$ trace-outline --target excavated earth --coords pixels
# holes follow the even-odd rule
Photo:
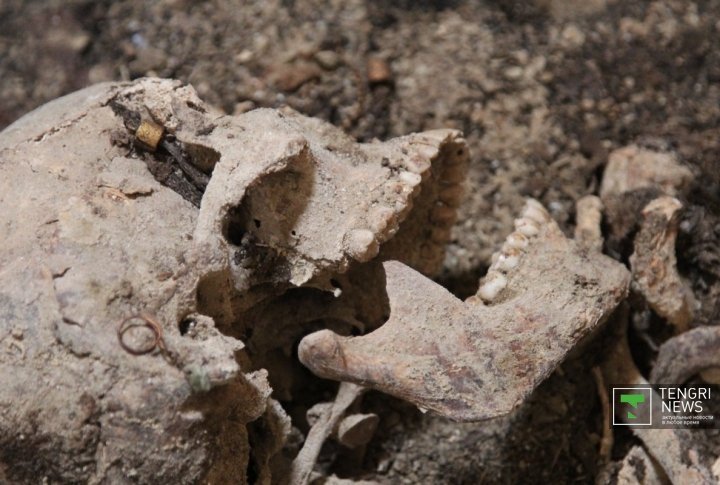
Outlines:
[[[328,121],[362,142],[439,128],[463,130],[471,155],[465,196],[438,281],[461,298],[472,294],[527,196],[539,199],[569,235],[574,225],[574,204],[582,195],[597,194],[610,151],[631,144],[672,152],[693,172],[695,181],[682,198],[685,205],[678,237],[678,265],[702,306],[691,325],[716,325],[720,320],[720,74],[720,0],[688,1],[551,0],[519,1],[301,1],[199,2],[187,0],[93,2],[88,0],[42,1],[5,0],[0,5],[0,129],[50,99],[98,82],[131,80],[145,76],[171,77],[192,84],[202,99],[224,113],[239,114],[256,108],[289,106],[301,113]],[[598,449],[602,431],[602,412],[591,371],[608,352],[602,334],[554,372],[520,408],[506,417],[482,423],[459,424],[421,412],[406,403],[375,392],[365,396],[364,410],[380,415],[380,425],[363,458],[347,457],[331,443],[321,457],[320,469],[340,476],[398,483],[593,483],[598,472]],[[667,324],[649,310],[635,311],[630,341],[639,368],[647,372],[657,345],[672,335]],[[605,252],[626,263],[631,250],[626,236],[607,239]],[[629,234],[634,231],[634,217],[649,199],[640,195],[623,201]],[[611,459],[621,459],[637,440],[628,432],[616,432]],[[319,385],[307,388],[304,403],[332,398],[333,388]],[[706,433],[708,448],[719,444],[718,434]],[[88,440],[98,431],[89,425]],[[292,417],[292,403],[284,403]]]

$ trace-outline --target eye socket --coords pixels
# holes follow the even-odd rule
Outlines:
[[[223,236],[229,243],[235,246],[241,246],[243,238],[248,231],[242,211],[241,207],[234,207],[228,212],[223,224]],[[255,221],[256,228],[258,225],[259,221]]]

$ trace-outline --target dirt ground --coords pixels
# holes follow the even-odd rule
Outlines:
[[[485,1],[280,1],[173,1],[3,0],[0,4],[0,129],[46,101],[96,82],[152,76],[176,78],[193,84],[202,98],[226,113],[241,113],[257,107],[290,106],[307,115],[324,118],[361,140],[382,139],[433,128],[450,127],[464,131],[472,153],[467,195],[448,250],[441,282],[460,297],[473,294],[492,254],[512,229],[512,222],[527,195],[540,199],[567,231],[573,227],[575,200],[597,192],[609,151],[633,143],[673,150],[696,175],[680,228],[678,256],[681,271],[690,280],[703,308],[692,325],[718,324],[720,313],[720,172],[717,168],[720,140],[720,1],[509,0]],[[328,448],[321,466],[340,475],[398,483],[593,483],[597,474],[602,414],[590,369],[604,356],[601,337],[560,368],[513,415],[486,423],[460,424],[422,414],[407,404],[378,394],[369,394],[365,404],[381,416],[380,429],[363,459],[345,457]],[[645,311],[636,313],[636,327],[656,344],[668,337],[667,325]],[[636,440],[629,433],[617,433],[612,457],[619,460]],[[652,357],[652,349],[638,337],[633,344],[641,369]],[[606,252],[622,260],[629,256],[624,241],[608,241]]]

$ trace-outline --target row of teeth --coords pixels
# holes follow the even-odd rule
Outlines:
[[[379,206],[370,209],[368,220],[370,228],[353,230],[347,237],[346,246],[351,256],[358,261],[368,261],[376,256],[381,243],[391,238],[399,228],[399,222],[412,208],[412,199],[417,193],[423,180],[430,176],[430,166],[440,153],[439,143],[433,144],[431,139],[428,144],[412,144],[412,155],[389,163],[401,170],[398,177],[388,181],[384,191],[398,198],[394,208]],[[450,232],[455,221],[456,211],[462,201],[463,191],[461,184],[465,176],[465,167],[460,163],[447,163],[441,173],[440,188],[437,204],[430,216],[433,227],[431,238],[434,243],[445,244],[450,236]]]
[[[429,221],[432,225],[432,230],[429,241],[421,247],[421,257],[428,262],[444,256],[444,247],[450,239],[450,235],[457,216],[457,210],[463,198],[464,193],[462,184],[467,174],[467,153],[461,152],[454,153],[453,150],[466,150],[465,140],[457,137],[443,149],[451,152],[444,155],[442,165],[432,168],[438,178],[436,186],[437,193],[435,203],[429,215]],[[438,156],[442,149],[436,143],[433,148]],[[443,139],[447,136],[446,132],[442,134]],[[433,136],[430,132],[423,136]],[[423,145],[416,145],[420,150]],[[443,249],[438,249],[439,245]]]
[[[451,237],[451,233],[457,217],[457,210],[463,200],[464,192],[463,183],[466,177],[467,168],[466,166],[467,154],[449,152],[444,156],[442,165],[436,165],[432,170],[438,178],[436,200],[434,206],[429,215],[429,221],[432,226],[432,230],[429,241],[421,247],[420,257],[431,266],[441,263],[444,253],[444,248]],[[447,146],[446,150],[466,150],[463,138],[457,138]],[[438,156],[440,151],[436,148]]]
[[[395,199],[394,207],[378,205],[370,209],[367,219],[369,228],[352,230],[346,237],[345,246],[350,256],[357,261],[364,262],[371,260],[378,254],[380,244],[393,236],[399,228],[399,222],[412,208],[412,198],[417,192],[425,174],[429,172],[430,163],[429,157],[436,155],[437,150],[430,152],[428,148],[428,158],[411,162],[407,161],[401,164],[391,160],[390,164],[402,170],[397,178],[392,178],[385,184],[384,191],[389,200]]]
[[[430,215],[430,221],[434,228],[431,238],[435,243],[444,244],[449,240],[451,230],[456,220],[457,210],[462,201],[464,193],[462,184],[466,176],[466,168],[465,159],[460,156],[449,155],[444,158],[445,162],[438,170],[438,184],[437,201]],[[459,140],[458,146],[462,146],[462,140]]]
[[[547,223],[551,221],[551,217],[545,208],[537,201],[533,199],[528,199],[522,213],[522,216],[514,221],[515,229],[506,239],[500,251],[493,254],[490,267],[487,274],[482,280],[477,294],[484,302],[489,303],[495,300],[508,284],[507,274],[518,266],[529,245]]]

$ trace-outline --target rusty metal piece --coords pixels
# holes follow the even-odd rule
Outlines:
[[[546,214],[536,201],[526,207],[525,216],[538,218],[538,235],[522,240],[515,233],[507,242],[522,247],[523,256],[495,271],[504,271],[505,285],[490,298],[493,304],[486,306],[475,297],[463,302],[434,282],[397,261],[384,262],[391,313],[389,320],[376,331],[361,337],[341,337],[327,329],[304,337],[299,346],[299,359],[319,377],[360,383],[412,402],[420,407],[460,421],[489,419],[509,412],[523,401],[541,381],[549,375],[575,345],[607,316],[626,295],[630,277],[624,266],[600,254],[589,254],[564,236],[555,222],[545,218]]]
[[[185,152],[182,148],[180,143],[176,141],[174,143],[167,140],[161,142],[161,146],[172,156],[180,168],[194,186],[201,191],[205,190],[209,181],[210,177],[204,173],[191,163],[191,161]]]
[[[162,326],[153,318],[147,314],[141,313],[142,314],[133,315],[123,320],[118,327],[118,339],[121,346],[124,350],[133,355],[144,355],[154,351],[157,347],[162,351],[166,350],[163,338],[163,333]],[[153,334],[153,340],[149,346],[141,348],[135,348],[125,342],[125,335],[130,329],[141,327],[150,329]],[[133,320],[141,320],[143,323],[132,323]]]
[[[664,196],[651,201],[642,211],[643,221],[634,242],[634,252],[630,257],[633,279],[633,288],[643,295],[651,308],[659,315],[675,326],[676,334],[687,329],[693,317],[694,297],[690,288],[677,271],[675,248],[680,212],[682,205],[676,198]]]
[[[368,81],[371,84],[375,84],[384,83],[392,81],[392,73],[389,65],[385,60],[375,57],[369,57],[366,64]]]
[[[150,151],[155,151],[164,133],[164,127],[161,126],[149,120],[143,120],[140,124],[135,133],[137,143],[143,148]]]

